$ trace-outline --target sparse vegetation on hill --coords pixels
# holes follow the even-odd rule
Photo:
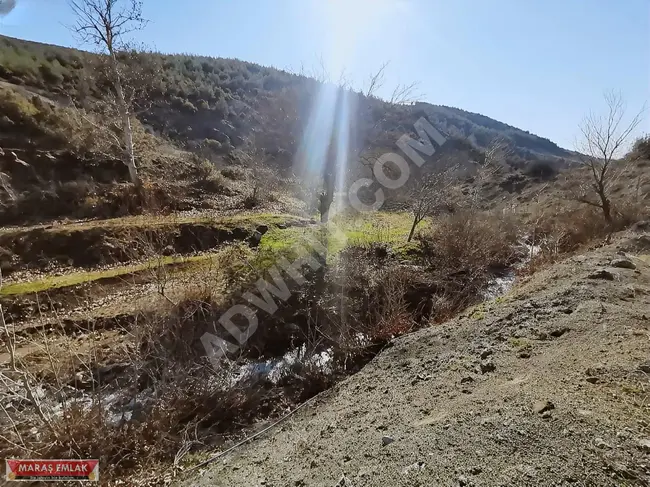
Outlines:
[[[371,87],[362,94],[291,73],[236,60],[127,51],[115,52],[115,63],[123,72],[124,103],[105,99],[118,93],[114,71],[102,69],[103,58],[85,52],[0,37],[0,333],[7,352],[0,355],[0,456],[100,458],[103,482],[129,482],[144,472],[169,479],[214,448],[221,448],[363,369],[372,359],[399,382],[406,403],[421,385],[438,384],[413,402],[411,429],[449,420],[430,408],[446,402],[466,414],[463,398],[494,372],[503,379],[492,390],[511,390],[520,384],[515,372],[501,373],[504,356],[515,348],[523,361],[546,340],[569,331],[544,325],[547,316],[575,318],[583,290],[618,277],[609,267],[583,279],[578,287],[550,291],[541,310],[531,293],[528,305],[508,305],[509,314],[499,312],[511,286],[578,254],[610,243],[616,233],[649,216],[648,139],[640,138],[627,158],[629,170],[607,183],[600,205],[583,206],[573,198],[575,188],[595,183],[593,168],[618,162],[593,157],[591,167],[571,167],[575,155],[542,138],[478,114],[425,103],[392,103],[375,98]],[[411,179],[401,188],[386,188],[384,211],[360,213],[347,206],[345,182],[376,174],[373,163],[405,134],[417,137],[416,121],[424,116],[445,136],[422,166],[410,165]],[[320,90],[332,90],[334,119],[342,113],[343,93],[357,105],[348,168],[337,167],[337,137],[319,134],[327,152],[319,175],[305,174],[296,169],[310,151],[303,144],[312,106]],[[646,294],[647,268],[636,282],[632,259],[624,257],[625,299],[639,300]],[[350,396],[375,392],[394,405],[381,372],[370,382],[350,380],[341,390],[361,384]],[[437,352],[421,359],[422,346],[400,336],[440,324],[444,341],[432,331],[421,331]],[[128,88],[128,71],[147,78],[145,90]],[[362,435],[387,429],[384,419],[359,426]],[[332,435],[341,416],[317,432],[320,441]],[[576,281],[566,267],[557,280],[572,286]],[[390,180],[399,169],[387,162],[383,172]],[[500,399],[493,414],[513,413]],[[437,373],[453,375],[453,384],[438,381]],[[645,234],[634,245],[647,252]],[[610,206],[606,221],[602,218],[603,200]],[[254,310],[255,321],[242,311],[246,306]],[[123,135],[131,130],[133,152]],[[321,472],[318,459],[308,468]],[[510,426],[508,416],[494,421]],[[155,82],[142,74],[156,72]],[[312,458],[306,443],[303,458]]]
[[[152,127],[158,133],[194,149],[207,146],[217,154],[227,154],[235,147],[241,147],[246,139],[258,138],[257,145],[286,166],[297,147],[296,142],[300,135],[297,130],[305,126],[311,103],[320,86],[318,82],[307,77],[236,60],[182,55],[164,55],[152,53],[143,55],[159,69],[157,78],[139,116],[140,121]],[[515,149],[522,165],[526,160],[571,158],[572,154],[549,141],[484,116],[453,108],[420,103],[410,106],[392,107],[379,100],[373,100],[369,112],[362,114],[370,125],[383,118],[382,126],[388,133],[395,132],[399,138],[420,115],[427,115],[439,129],[453,137],[465,139],[471,136],[471,143],[480,148],[486,148],[495,137],[505,137]],[[90,77],[85,69],[93,55],[83,52],[4,37],[0,37],[0,80],[38,89],[55,99],[84,101],[91,97],[100,97],[103,88]],[[396,138],[387,137],[376,146],[387,148],[393,146]],[[132,63],[142,62],[139,56],[124,60]],[[54,78],[61,81],[53,84]]]

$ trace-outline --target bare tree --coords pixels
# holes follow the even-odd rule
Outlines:
[[[426,175],[418,182],[412,190],[409,199],[411,212],[413,216],[413,223],[407,241],[410,242],[414,236],[416,228],[422,220],[435,212],[442,207],[449,204],[450,189],[452,188],[455,180],[454,174],[459,166],[453,166],[443,171]]]
[[[374,74],[370,75],[368,81],[366,89],[362,91],[362,94],[369,98],[372,97],[376,97],[376,93],[383,86],[384,82],[384,78],[385,70],[389,63],[390,62],[384,62],[381,66]]]
[[[475,207],[479,205],[479,199],[485,183],[501,171],[507,160],[514,152],[508,139],[499,136],[491,140],[486,149],[484,155],[483,162],[475,162],[476,170],[474,177],[473,185],[470,191],[470,204]]]
[[[133,133],[131,122],[131,108],[124,91],[122,75],[118,58],[118,54],[125,44],[125,36],[131,32],[144,28],[147,22],[142,16],[142,2],[137,0],[69,0],[69,4],[77,18],[76,24],[70,28],[82,42],[95,44],[107,57],[110,70],[110,81],[116,97],[116,102],[122,126],[122,133],[125,152],[124,161],[128,168],[131,181],[135,183],[139,182],[134,150]]]
[[[483,166],[495,170],[500,166],[506,163],[508,159],[514,152],[510,144],[509,140],[504,137],[499,136],[492,139],[486,149],[484,156],[484,162]]]
[[[618,179],[625,168],[624,161],[617,160],[630,136],[641,121],[644,109],[640,110],[635,116],[628,121],[624,121],[626,109],[625,103],[619,93],[610,92],[605,94],[605,100],[607,107],[605,116],[589,114],[583,121],[580,127],[581,137],[577,144],[577,149],[582,155],[581,164],[589,170],[591,177],[590,183],[582,185],[574,195],[577,201],[602,209],[604,218],[609,225],[612,221],[612,206],[610,196],[611,185]]]

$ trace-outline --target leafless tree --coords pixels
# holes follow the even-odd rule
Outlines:
[[[142,2],[137,0],[69,0],[69,4],[77,18],[76,23],[70,28],[82,42],[94,44],[103,53],[107,56],[110,73],[110,81],[115,94],[117,107],[121,121],[123,141],[125,152],[124,161],[128,168],[131,181],[135,183],[139,182],[135,157],[131,119],[131,108],[124,90],[123,76],[121,72],[118,56],[125,44],[125,36],[134,31],[144,28],[147,22],[142,16]]]
[[[582,154],[581,164],[588,169],[591,177],[590,182],[582,185],[574,193],[574,197],[578,201],[601,209],[608,225],[612,222],[612,205],[610,197],[611,186],[620,176],[625,169],[625,162],[617,159],[632,133],[642,120],[643,109],[630,119],[625,121],[626,106],[620,93],[610,92],[605,94],[605,101],[607,106],[605,115],[589,114],[583,121],[580,127],[581,137],[577,144],[578,151]]]
[[[484,184],[501,171],[507,160],[514,152],[508,140],[503,137],[496,137],[489,142],[484,154],[483,162],[475,162],[475,169],[473,185],[470,192],[470,205],[477,207]]]
[[[484,167],[489,168],[496,171],[501,165],[505,164],[507,160],[514,152],[507,138],[499,136],[491,140],[486,149],[484,156]]]
[[[372,97],[376,97],[376,93],[383,86],[384,82],[384,76],[386,68],[389,63],[385,61],[381,66],[374,74],[370,75],[368,81],[367,88],[361,92],[368,98]]]
[[[416,228],[419,223],[442,207],[449,204],[450,191],[456,179],[455,176],[458,166],[453,166],[439,172],[428,174],[418,181],[412,190],[409,198],[410,204],[410,210],[413,216],[413,223],[407,241],[410,242],[414,236]]]

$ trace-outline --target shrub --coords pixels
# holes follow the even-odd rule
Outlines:
[[[639,159],[650,160],[650,133],[637,139],[634,144],[631,151],[627,157],[633,159]]]
[[[193,114],[197,112],[198,111],[196,107],[192,103],[192,102],[186,99],[185,98],[182,102],[182,109],[183,109]]]
[[[218,141],[214,139],[204,139],[203,144],[205,148],[214,152],[221,152],[223,147],[221,143]]]
[[[206,178],[201,182],[201,187],[208,191],[219,194],[229,194],[230,191],[225,180],[221,174],[215,171],[213,174]]]
[[[232,180],[246,180],[246,171],[242,168],[235,166],[229,166],[220,170],[221,174],[225,177]]]
[[[198,186],[208,191],[219,194],[229,194],[230,190],[225,179],[212,163],[206,160],[202,160],[196,167],[196,171],[199,179],[197,183]]]
[[[43,79],[47,85],[56,84],[60,84],[63,80],[63,76],[58,72],[54,70],[51,64],[47,63],[39,66],[39,72]]]
[[[541,160],[532,162],[525,167],[525,172],[528,176],[541,179],[551,179],[556,176],[558,172],[554,164],[549,161],[545,161]]]
[[[418,237],[423,255],[429,266],[439,272],[467,272],[474,275],[483,275],[491,268],[501,268],[509,266],[516,258],[515,247],[517,240],[517,228],[513,222],[488,213],[480,213],[471,211],[458,211],[453,214],[444,216],[434,222],[431,229],[423,233]]]
[[[262,202],[256,190],[258,188],[255,188],[253,192],[245,197],[243,201],[243,204],[244,208],[248,209],[252,209],[258,207]]]
[[[207,160],[203,159],[196,165],[196,172],[198,177],[203,180],[207,179],[213,175],[216,171],[214,164]]]

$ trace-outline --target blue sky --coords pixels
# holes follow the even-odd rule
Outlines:
[[[236,58],[296,71],[316,69],[321,57],[335,78],[343,68],[351,83],[359,88],[383,62],[389,61],[383,93],[387,95],[396,84],[417,81],[424,101],[458,107],[483,114],[550,139],[567,148],[573,148],[578,124],[587,112],[603,107],[602,92],[613,89],[622,92],[631,113],[650,100],[650,0],[264,0],[144,0],[144,14],[151,22],[136,38],[163,52],[179,52]],[[0,33],[30,40],[80,47],[66,28],[74,20],[65,0],[18,0],[16,9],[0,21]],[[637,132],[650,132],[650,111]]]

